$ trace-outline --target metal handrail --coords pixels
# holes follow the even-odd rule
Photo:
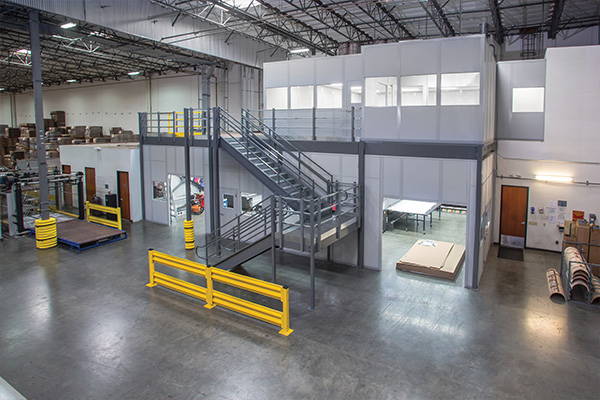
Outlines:
[[[313,191],[317,187],[327,194],[329,190],[317,184],[311,176],[302,171],[302,169],[294,163],[291,162],[285,157],[286,153],[282,154],[255,134],[248,129],[244,129],[243,124],[230,116],[227,112],[221,110],[221,117],[224,122],[230,126],[243,137],[251,139],[255,146],[259,148],[273,161],[278,164],[287,166],[287,172],[295,175],[299,181],[304,181],[308,188],[312,190],[314,195],[318,195]],[[230,137],[235,138],[231,133],[226,132]],[[235,128],[237,124],[240,128]],[[293,153],[289,153],[293,156]]]
[[[267,136],[269,136],[277,143],[281,143],[288,147],[287,151],[294,155],[295,151],[298,155],[297,159],[302,163],[302,156],[310,163],[316,167],[316,169],[321,170],[321,174],[308,165],[306,166],[322,180],[328,183],[333,182],[333,175],[326,170],[309,157],[287,139],[279,135],[270,127],[262,121],[251,114],[249,110],[245,109],[242,109],[242,116],[244,113],[250,122],[255,121],[258,125],[259,130],[263,132],[268,132]],[[323,173],[326,175],[328,179],[321,175]],[[281,148],[285,148],[282,144]]]

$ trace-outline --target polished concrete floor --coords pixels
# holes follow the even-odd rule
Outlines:
[[[391,399],[599,399],[600,387],[600,310],[579,304],[556,305],[547,299],[544,269],[559,262],[557,254],[527,250],[524,262],[497,259],[493,248],[478,292],[408,274],[398,275],[394,272],[357,271],[351,267],[322,265],[318,272],[318,310],[309,312],[307,261],[286,255],[279,277],[291,287],[293,335],[279,336],[276,328],[221,309],[205,310],[201,303],[159,288],[146,288],[147,272],[146,247],[167,250],[182,246],[179,229],[174,235],[170,228],[149,223],[134,224],[129,239],[79,254],[63,249],[36,251],[30,238],[0,241],[0,376],[29,399]],[[247,271],[259,277],[270,274],[269,254],[248,264]]]
[[[396,270],[396,262],[403,257],[418,240],[423,239],[429,239],[454,243],[465,245],[466,239],[466,227],[467,215],[444,212],[440,214],[434,212],[430,227],[428,218],[425,231],[421,224],[415,229],[414,221],[411,221],[407,224],[403,221],[396,222],[393,229],[387,229],[382,236],[382,268],[385,270],[392,270],[397,276],[408,275],[414,275],[414,273]],[[442,282],[464,286],[464,270],[462,266],[454,281],[438,279]],[[425,279],[435,279],[430,277],[425,277]]]

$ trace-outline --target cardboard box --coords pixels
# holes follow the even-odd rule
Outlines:
[[[579,243],[577,246],[580,250],[583,257],[588,261],[589,255],[589,249],[590,235],[591,229],[590,225],[577,225],[575,229],[575,238],[577,243]]]

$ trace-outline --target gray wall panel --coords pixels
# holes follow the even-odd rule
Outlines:
[[[534,112],[512,113],[512,93],[514,88],[539,87],[545,87],[546,65],[546,60],[528,60],[522,61],[498,62],[497,68],[497,139],[514,140],[544,140],[544,112]]]

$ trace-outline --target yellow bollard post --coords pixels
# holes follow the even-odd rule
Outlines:
[[[153,255],[154,251],[153,249],[149,249],[148,254],[149,278],[149,283],[145,285],[148,287],[154,287],[157,285],[155,281],[155,273],[154,275],[155,269]]]
[[[203,308],[211,309],[215,307],[215,305],[213,301],[213,287],[212,272],[210,267],[207,267],[205,271],[206,285],[207,290],[206,293],[206,303]]]
[[[57,245],[57,235],[56,218],[49,218],[45,220],[43,219],[37,219],[35,222],[35,226],[36,248],[41,249],[46,249],[54,247]]]
[[[184,223],[184,233],[185,249],[187,250],[191,250],[195,249],[195,242],[194,225],[194,221],[192,220],[185,220]]]
[[[281,298],[282,306],[282,318],[281,329],[279,333],[285,336],[289,336],[293,331],[293,329],[290,329],[290,324],[289,301],[289,290],[286,286],[282,290]]]

